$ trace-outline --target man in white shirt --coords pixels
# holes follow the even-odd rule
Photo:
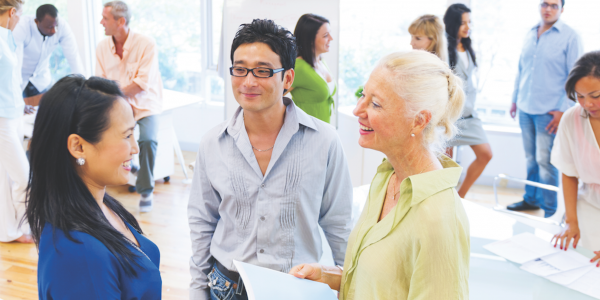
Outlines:
[[[22,75],[21,89],[23,90],[23,96],[27,104],[37,106],[39,100],[45,91],[51,86],[52,82],[49,63],[51,55],[59,44],[62,48],[64,55],[68,62],[73,74],[82,74],[84,71],[78,51],[76,42],[68,23],[58,18],[58,11],[56,7],[50,4],[46,4],[39,7],[36,12],[36,16],[23,16],[14,31],[14,38],[17,45],[17,53]]]

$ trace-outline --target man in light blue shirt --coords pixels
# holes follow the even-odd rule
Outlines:
[[[527,180],[550,185],[558,186],[558,171],[550,162],[550,155],[557,128],[563,113],[570,107],[564,87],[570,70],[582,53],[583,49],[580,37],[574,30],[559,19],[563,10],[565,0],[543,0],[540,5],[541,22],[530,30],[526,37],[519,63],[519,70],[516,78],[511,115],[514,119],[518,108],[519,116],[519,123],[521,128],[527,163]],[[550,217],[555,213],[557,205],[557,193],[530,186],[526,186],[524,200],[508,206],[509,210],[521,211],[542,208],[545,212],[545,217]]]
[[[296,54],[295,39],[289,31],[268,20],[255,20],[250,24],[242,25],[233,42],[231,53],[232,66],[230,70],[233,93],[240,107],[229,121],[215,127],[203,137],[198,154],[188,208],[188,215],[193,251],[190,261],[191,282],[190,299],[247,299],[247,294],[233,264],[233,259],[287,273],[296,264],[318,262],[322,255],[322,242],[319,230],[320,225],[331,248],[335,264],[343,265],[347,242],[351,227],[352,186],[347,164],[339,137],[332,126],[308,115],[283,94],[293,85]]]

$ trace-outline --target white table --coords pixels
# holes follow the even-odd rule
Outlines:
[[[470,222],[471,246],[470,274],[469,281],[470,299],[503,300],[592,300],[593,298],[550,281],[520,269],[520,265],[508,261],[486,250],[483,246],[492,242],[509,238],[520,233],[529,232],[548,240],[561,228],[544,222],[507,214],[490,209],[466,200],[462,201]],[[354,227],[364,206],[368,193],[369,185],[354,188],[352,221]],[[320,262],[327,265],[332,265],[331,251],[328,246],[324,236],[322,234],[324,255]],[[592,252],[579,246],[577,251],[589,258],[594,257]]]

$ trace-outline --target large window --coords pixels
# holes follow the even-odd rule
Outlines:
[[[181,0],[177,1],[163,0],[126,0],[133,16],[129,25],[132,30],[154,37],[157,45],[159,61],[159,66],[165,89],[201,96],[208,95],[217,100],[222,100],[222,80],[216,76],[216,72],[210,69],[217,69],[213,65],[215,61],[214,56],[218,56],[223,0]],[[97,24],[101,38],[105,38],[103,28]],[[203,22],[203,10],[206,10],[206,16],[210,22]],[[207,37],[203,37],[203,26],[208,26],[206,31]],[[206,68],[203,67],[203,59],[206,59]],[[205,88],[211,89],[207,94]],[[109,0],[102,0],[103,4]],[[206,8],[201,7],[206,3]]]
[[[71,73],[69,65],[65,58],[61,47],[59,45],[53,53],[50,59],[50,69],[53,81],[56,81],[65,76]],[[30,15],[35,16],[38,7],[49,2],[47,1],[48,0],[26,0],[23,10],[23,15]],[[52,4],[58,9],[59,13],[59,18],[63,20],[68,22],[67,4],[67,0],[54,0]]]
[[[354,106],[357,100],[354,94],[359,86],[364,85],[373,68],[381,58],[392,52],[411,49],[408,28],[412,21],[424,14],[434,14],[442,18],[447,5],[447,0],[421,0],[417,1],[399,0],[341,0],[340,5],[340,51],[339,100],[341,106]]]
[[[493,2],[486,0],[472,0],[472,38],[479,66],[477,74],[479,91],[477,101],[477,108],[481,118],[488,123],[497,123],[518,125],[510,117],[508,111],[511,104],[518,64],[525,36],[528,31],[540,22],[540,12],[539,1],[508,0]],[[600,20],[596,15],[600,8],[600,1],[574,0],[567,0],[564,12],[561,19],[579,33],[583,40],[585,52],[600,48]]]

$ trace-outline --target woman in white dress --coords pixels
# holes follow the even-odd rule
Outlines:
[[[566,85],[566,91],[569,98],[579,103],[564,113],[560,123],[551,156],[551,163],[559,169],[562,174],[562,182],[566,213],[566,225],[562,232],[554,236],[555,241],[554,246],[567,250],[572,241],[572,246],[576,247],[580,244],[589,249],[600,249],[600,101],[600,51],[586,53],[576,63],[569,75]],[[600,251],[597,251],[592,263],[600,259]]]
[[[12,30],[16,27],[22,12],[23,0],[0,0],[0,242],[8,242],[15,241],[29,243],[33,242],[28,224],[21,223],[25,212],[25,198],[28,181],[29,165],[22,144],[23,140],[22,127],[22,118],[25,108],[20,87],[21,77],[16,54],[16,44],[12,35]]]

